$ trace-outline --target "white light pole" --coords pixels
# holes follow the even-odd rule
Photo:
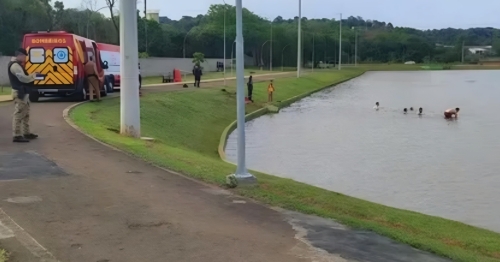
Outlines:
[[[355,65],[357,68],[357,59],[358,61],[357,57],[358,41],[358,32],[356,29],[355,36]]]
[[[244,62],[244,49],[242,13],[242,0],[236,0],[236,54],[237,86],[237,159],[237,169],[234,175],[238,182],[251,183],[255,183],[256,179],[253,175],[249,173],[246,167],[245,158],[245,95]]]
[[[340,18],[339,35],[339,61],[338,70],[341,70],[342,51],[342,13],[340,13]]]
[[[271,35],[270,40],[271,38],[270,43],[270,71],[272,71],[272,62],[273,58],[272,53],[272,49],[273,33],[273,23],[271,20]]]
[[[183,43],[183,58],[186,58],[186,47],[185,49],[186,41],[187,37],[191,31],[194,27],[193,27],[186,33]]]
[[[261,54],[260,52],[261,56],[260,57],[261,69],[261,71],[263,67],[261,66],[264,64],[263,61],[263,57],[262,57],[264,45],[269,42],[271,41],[268,40],[266,41],[265,41],[261,47]]]
[[[120,72],[122,78],[121,83],[120,112],[120,123],[121,121],[120,133],[123,135],[140,138],[140,106],[138,85],[139,81],[138,77],[139,73],[138,68],[139,61],[138,54],[137,16],[137,0],[123,0],[119,2],[120,12],[120,53],[122,64]]]
[[[311,68],[312,66],[312,72],[314,72],[314,61],[315,57],[314,59],[315,44],[315,35],[313,32],[313,40],[312,55],[312,63]]]
[[[226,86],[226,9],[227,5],[225,1],[223,0],[224,4],[224,60],[223,64],[224,76],[224,86]]]
[[[232,44],[231,49],[232,47],[231,60],[231,76],[233,76],[233,57],[234,49],[234,45],[236,42],[235,40]]]
[[[300,76],[301,64],[301,0],[299,0],[299,8],[298,27],[298,39],[297,58],[297,78],[301,77]]]
[[[282,52],[281,67],[282,70],[280,71],[284,71],[283,64],[284,64],[283,60],[284,62],[283,55],[285,48],[289,46],[291,44],[288,44],[284,46]]]

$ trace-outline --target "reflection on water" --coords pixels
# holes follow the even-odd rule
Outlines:
[[[500,71],[423,71],[419,72],[372,72],[334,88],[316,94],[297,103],[275,115],[267,115],[247,123],[247,161],[250,168],[285,177],[349,195],[392,206],[439,216],[460,221],[500,232],[500,160],[500,141],[498,137],[500,129],[500,89],[497,85]],[[230,160],[236,162],[236,132],[232,132],[225,150]],[[450,121],[444,119],[443,110],[460,106],[461,114],[458,120]],[[419,117],[415,111],[403,114],[404,107],[423,108],[424,115]],[[377,100],[382,107],[377,111],[372,109]]]

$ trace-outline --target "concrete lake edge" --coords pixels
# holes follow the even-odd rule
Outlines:
[[[254,192],[238,190],[235,192],[241,195],[273,206],[277,206],[299,211],[309,214],[315,214],[329,219],[336,220],[334,217],[340,216],[342,221],[349,221],[348,225],[354,228],[359,228],[364,229],[388,236],[399,242],[406,243],[422,250],[430,251],[448,257],[454,258],[458,261],[498,261],[496,255],[497,250],[483,245],[480,240],[477,247],[467,247],[469,242],[463,238],[461,242],[459,235],[463,234],[472,233],[471,240],[478,235],[491,240],[493,244],[499,240],[498,234],[453,221],[405,210],[399,210],[367,201],[359,200],[355,200],[353,204],[360,207],[359,212],[368,211],[367,215],[374,215],[369,212],[364,205],[375,208],[381,212],[382,217],[375,217],[369,220],[375,221],[363,221],[370,217],[354,218],[358,215],[354,214],[352,221],[349,217],[343,217],[342,211],[336,208],[329,210],[330,206],[322,206],[321,202],[308,206],[302,206],[305,204],[289,198],[267,199],[262,195],[258,195],[261,189],[257,189],[258,192]],[[438,237],[446,237],[446,239],[435,239],[426,235],[426,229],[422,228],[416,232],[411,231],[416,224],[423,224],[420,222],[434,222],[442,227],[457,230],[448,235],[436,231]],[[335,196],[340,194],[325,190],[319,190],[311,193],[317,194],[313,197],[317,201],[325,201],[324,197],[332,198],[330,201],[340,200],[345,199],[348,203],[353,202],[354,198],[349,197]],[[293,103],[293,99],[298,100],[323,89],[335,86],[335,84],[330,84],[321,88],[315,89],[300,95],[284,100]],[[303,187],[305,191],[316,189],[312,186],[293,181],[288,182],[284,179],[275,177],[280,181],[293,187]],[[412,217],[423,220],[416,223],[409,223],[398,224],[399,218],[390,216],[399,214],[407,218]],[[394,71],[390,70],[360,70],[357,75],[343,81],[349,80],[362,74],[367,71]],[[267,108],[263,108],[265,109],[254,115],[254,117],[266,112]],[[416,237],[420,237],[424,239],[412,239],[412,233],[416,233]],[[392,214],[387,217],[383,213],[386,211]],[[383,228],[378,228],[377,224],[381,224]],[[266,174],[258,174],[267,176],[274,177]],[[254,110],[254,113],[262,109]],[[272,194],[277,192],[269,191]],[[338,204],[333,203],[336,207]]]

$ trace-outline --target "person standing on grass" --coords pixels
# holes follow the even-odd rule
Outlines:
[[[103,82],[104,75],[103,74],[99,74],[97,67],[94,61],[92,56],[89,56],[89,60],[84,65],[85,77],[86,75],[87,81],[89,94],[90,102],[94,102],[94,98],[93,100],[94,94],[93,95],[94,91],[96,95],[96,101],[99,102],[101,101],[100,87]]]
[[[247,85],[248,93],[248,98],[252,103],[254,102],[252,98],[253,90],[253,77],[254,76],[250,75]]]
[[[29,120],[30,114],[30,108],[29,99],[30,87],[36,79],[37,73],[28,74],[24,68],[24,64],[28,55],[26,49],[20,48],[15,52],[15,56],[8,65],[8,75],[12,90],[12,94],[15,106],[12,124],[13,128],[13,142],[28,142],[32,139],[36,139],[38,135],[31,133],[30,130]]]
[[[268,93],[268,102],[273,102],[273,94],[275,90],[275,88],[273,84],[273,80],[270,80],[270,82],[267,89]]]
[[[193,74],[195,78],[195,81],[194,86],[199,88],[200,87],[200,83],[202,74],[202,71],[199,65],[196,65],[193,70]]]

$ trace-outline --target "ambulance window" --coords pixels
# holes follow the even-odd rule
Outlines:
[[[87,51],[87,54],[89,61],[92,57],[92,61],[94,61],[95,63],[94,57],[94,53],[91,51]]]
[[[69,60],[69,52],[68,48],[55,48],[53,49],[54,61],[56,63],[67,63]]]
[[[29,61],[33,64],[40,64],[45,62],[45,52],[44,48],[31,48],[29,52]]]

